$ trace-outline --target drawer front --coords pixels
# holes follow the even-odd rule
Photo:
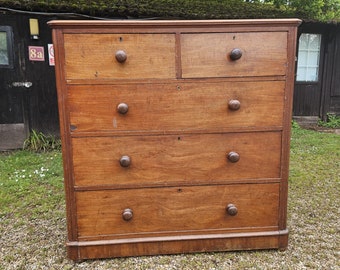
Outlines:
[[[141,131],[192,130],[213,131],[230,130],[234,128],[251,127],[260,127],[274,126],[278,127],[282,125],[285,81],[261,81],[259,82],[239,82],[205,83],[152,84],[114,85],[93,85],[69,86],[68,91],[68,104],[70,116],[70,122],[75,128],[74,132],[99,131]],[[129,107],[126,113],[119,113],[117,108],[120,104],[125,104]],[[230,107],[230,102],[239,101],[239,109]]]
[[[65,62],[65,67],[66,79],[127,79],[158,78],[175,78],[176,71],[175,68],[175,34],[77,34],[64,34]],[[116,58],[116,53],[119,53],[118,59],[125,60],[122,58],[123,51],[126,56],[125,62],[119,62]]]
[[[196,34],[184,34],[181,36],[182,78],[213,77],[233,77],[256,76],[285,75],[287,67],[287,32],[259,32],[257,33],[218,33]],[[241,56],[239,59],[232,60],[231,52],[235,49],[239,49],[240,51],[234,50],[234,58]]]
[[[78,230],[78,237],[83,238],[94,236],[103,237],[111,235],[117,235],[117,237],[140,237],[149,233],[153,236],[164,233],[168,235],[172,233],[180,234],[197,233],[215,233],[222,230],[229,231],[256,231],[256,227],[262,230],[273,230],[277,229],[279,193],[279,184],[253,184],[251,185],[209,186],[178,187],[129,190],[101,191],[77,192],[76,195]]]
[[[112,185],[117,187],[132,186],[152,186],[157,185],[161,186],[177,184],[196,184],[200,183],[209,184],[233,180],[238,180],[261,178],[280,178],[281,132],[259,132],[254,133],[209,134],[185,135],[143,136],[94,137],[72,138],[73,159],[75,186],[81,186]],[[125,165],[126,156],[130,158]],[[120,164],[123,157],[123,165]]]

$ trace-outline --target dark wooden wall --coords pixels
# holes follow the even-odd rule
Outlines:
[[[54,67],[49,65],[48,59],[47,44],[52,44],[51,35],[51,31],[45,23],[54,18],[45,16],[14,14],[0,14],[0,25],[4,25],[11,26],[13,30],[14,44],[13,43],[14,55],[14,69],[0,68],[0,96],[1,100],[0,105],[4,116],[0,118],[1,124],[7,124],[25,122],[29,129],[34,129],[48,134],[59,135],[56,89]],[[43,46],[45,50],[45,62],[34,62],[29,60],[28,50],[28,46]],[[30,39],[29,28],[29,18],[34,18],[38,19],[40,33],[39,40],[34,40]],[[16,82],[31,82],[32,86],[28,88],[24,87],[12,86]]]
[[[340,115],[340,26],[337,26],[335,31],[335,43],[333,46],[334,50],[333,63],[334,66],[331,79],[330,96],[330,101],[325,103],[330,105],[326,108],[329,112],[334,113],[338,115]]]
[[[322,35],[322,40],[320,56],[319,81],[317,82],[296,82],[295,85],[294,93],[293,116],[314,116],[319,117],[325,121],[328,113],[340,115],[340,25],[332,24],[324,24],[312,22],[302,24],[299,29],[299,34],[304,33],[314,33]]]

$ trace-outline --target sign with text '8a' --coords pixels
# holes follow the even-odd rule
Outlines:
[[[32,61],[45,61],[44,47],[40,46],[29,46],[29,60]]]

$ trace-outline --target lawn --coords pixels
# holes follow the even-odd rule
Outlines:
[[[290,231],[289,246],[286,251],[257,251],[208,253],[185,255],[138,257],[86,261],[76,264],[67,259],[64,244],[66,236],[66,226],[61,153],[57,151],[38,153],[26,151],[0,153],[0,269],[159,269],[340,269],[340,228],[340,135],[306,130],[295,127],[292,134],[289,188],[288,225]]]

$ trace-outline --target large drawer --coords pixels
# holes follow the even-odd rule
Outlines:
[[[68,87],[68,106],[70,122],[73,127],[73,132],[104,131],[114,132],[119,131],[144,131],[148,132],[176,130],[185,131],[199,130],[206,131],[221,131],[247,127],[259,128],[271,126],[282,127],[285,81],[231,82],[225,81],[213,83],[186,83],[182,82],[166,84],[139,84],[117,85],[72,85]],[[118,112],[117,107],[125,103],[129,110],[123,114]],[[240,108],[228,107],[234,101],[239,102]]]
[[[98,35],[92,34],[64,34],[65,61],[65,71],[66,79],[133,79],[156,78],[176,78],[175,57],[175,34],[102,34]],[[116,54],[118,50],[121,58],[123,51],[126,55],[126,61],[121,63],[116,60]]]
[[[77,192],[76,196],[78,231],[78,239],[93,237],[101,239],[109,238],[112,234],[116,238],[127,237],[155,236],[164,234],[171,235],[208,233],[254,231],[258,230],[267,231],[278,229],[279,184],[251,184],[249,185],[212,186],[199,186],[141,189],[116,190]]]
[[[252,32],[250,33],[213,33],[191,34],[185,34],[181,35],[182,78],[211,77],[234,77],[257,76],[285,75],[287,68],[287,32]],[[241,56],[238,60],[232,60],[231,55],[232,50],[234,53],[234,58]]]
[[[79,187],[84,186],[93,186],[110,185],[115,187],[136,186],[164,186],[178,184],[204,184],[223,183],[231,180],[246,181],[257,179],[280,178],[281,132],[258,132],[256,133],[247,133],[179,135],[145,136],[90,137],[72,138],[74,177],[75,185]],[[120,164],[123,157],[123,165]]]

